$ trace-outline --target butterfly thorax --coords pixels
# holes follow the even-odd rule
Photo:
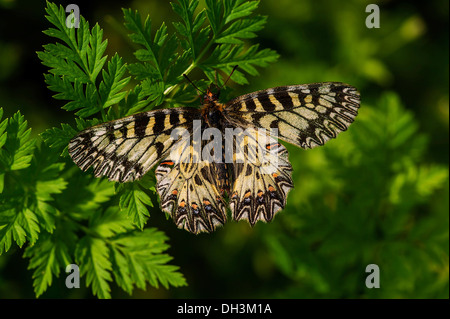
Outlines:
[[[203,104],[201,110],[202,116],[207,125],[207,126],[216,128],[222,131],[225,119],[223,114],[224,106],[222,103],[218,102],[219,94],[211,92],[208,88],[206,93],[203,97]]]

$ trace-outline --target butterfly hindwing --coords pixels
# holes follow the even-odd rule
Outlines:
[[[293,183],[291,177],[292,166],[289,162],[287,151],[282,145],[272,138],[259,130],[249,128],[244,135],[236,139],[236,152],[234,157],[233,170],[234,182],[231,190],[230,201],[230,207],[232,211],[233,219],[238,220],[245,219],[253,226],[259,220],[266,222],[271,221],[276,213],[285,207],[288,192],[293,188]]]
[[[269,129],[277,129],[279,138],[303,148],[312,148],[322,145],[332,138],[336,137],[340,132],[345,131],[357,115],[360,101],[360,96],[355,88],[346,84],[335,82],[324,82],[311,84],[279,87],[256,92],[239,97],[227,103],[226,109],[230,120],[241,119],[240,125],[247,125]]]
[[[200,117],[199,110],[191,108],[176,108],[172,109],[164,109],[141,113],[92,127],[81,132],[69,142],[69,153],[73,160],[81,169],[86,170],[92,166],[96,177],[107,176],[111,181],[128,182],[138,179],[163,158],[176,142],[171,136],[172,130],[176,127],[190,129],[193,120]]]
[[[169,157],[162,161],[156,170],[157,188],[161,201],[161,206],[162,210],[170,214],[178,228],[183,228],[193,233],[208,232],[214,231],[217,226],[223,225],[226,221],[226,212],[222,197],[219,190],[215,176],[213,174],[211,163],[204,161],[199,161],[194,146],[189,143],[189,141],[180,140],[174,147],[174,149],[170,156],[174,156],[173,160]]]

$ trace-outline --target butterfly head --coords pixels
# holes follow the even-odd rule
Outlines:
[[[228,77],[221,86],[218,85],[213,83],[207,88],[206,93],[200,90],[189,78],[186,74],[182,74],[192,85],[197,91],[203,93],[203,103],[204,105],[215,104],[219,99],[221,89],[223,88],[231,77],[231,76],[238,66],[234,66],[229,76]],[[212,89],[214,86],[217,92],[213,92]],[[217,78],[217,69],[216,72],[216,83],[218,83]]]
[[[203,97],[203,103],[205,104],[214,103],[218,101],[220,94],[220,88],[216,91],[218,92],[214,92],[211,90],[213,85],[210,85],[206,91],[206,92]]]

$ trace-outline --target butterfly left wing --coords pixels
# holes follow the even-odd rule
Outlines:
[[[92,166],[96,177],[107,176],[111,181],[128,182],[141,178],[147,171],[164,157],[177,140],[171,137],[172,130],[176,128],[184,128],[190,131],[194,119],[198,119],[201,115],[197,109],[189,108],[174,108],[157,110],[141,113],[95,126],[82,131],[69,142],[69,153],[73,160],[81,169],[85,171]]]
[[[199,160],[199,156],[196,152],[194,146],[190,144],[190,141],[181,139],[173,148],[170,155],[160,163],[155,172],[157,181],[157,190],[160,196],[162,210],[170,214],[178,228],[183,228],[190,232],[197,234],[201,232],[213,232],[217,226],[223,225],[226,221],[226,210],[217,184],[217,180],[213,173],[211,163]]]

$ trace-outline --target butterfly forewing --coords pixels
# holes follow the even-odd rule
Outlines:
[[[303,148],[312,148],[322,145],[332,138],[336,137],[340,132],[345,131],[354,120],[358,111],[360,100],[360,95],[354,87],[346,84],[334,82],[324,82],[311,84],[279,87],[256,92],[239,97],[227,103],[226,110],[231,120],[237,119],[241,121],[240,125],[244,125],[269,129],[277,129],[279,138]]]
[[[73,160],[81,169],[86,170],[92,166],[96,177],[107,176],[111,181],[127,182],[139,179],[153,166],[160,161],[170,150],[177,140],[170,136],[174,128],[184,128],[190,131],[194,119],[198,119],[201,115],[197,109],[189,108],[176,108],[151,111],[134,115],[89,128],[81,132],[69,142],[69,153]]]

